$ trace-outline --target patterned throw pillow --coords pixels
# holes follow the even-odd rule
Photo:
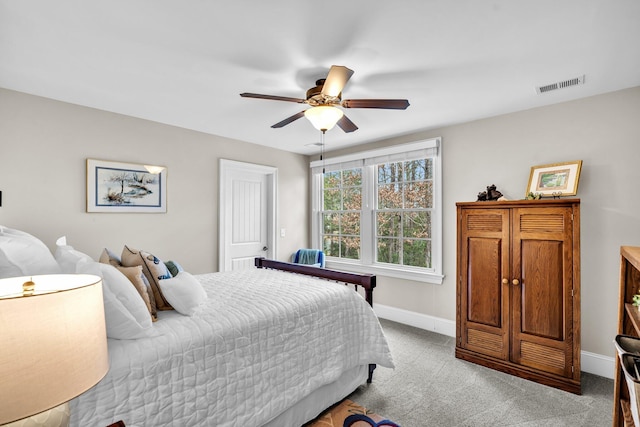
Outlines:
[[[166,279],[172,277],[165,264],[157,257],[147,252],[131,248],[125,245],[123,249],[121,260],[124,266],[142,266],[143,272],[151,287],[155,301],[157,310],[172,310],[173,308],[163,295],[158,284],[160,280]]]
[[[177,276],[179,272],[185,271],[184,270],[180,264],[174,261],[170,260],[165,262],[165,264],[172,276],[173,277]]]

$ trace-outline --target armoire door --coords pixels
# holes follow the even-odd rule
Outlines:
[[[572,209],[568,207],[558,207],[540,208],[529,207],[525,208],[514,208],[512,212],[512,247],[511,308],[512,312],[511,325],[512,329],[511,360],[517,364],[566,377],[572,377],[573,351],[573,266]]]
[[[474,209],[462,211],[459,226],[460,250],[458,263],[466,268],[460,268],[460,315],[461,319],[460,332],[460,346],[465,349],[508,361],[509,353],[509,286],[502,281],[509,275],[509,209]]]

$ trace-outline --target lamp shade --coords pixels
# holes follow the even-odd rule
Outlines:
[[[331,106],[315,106],[304,111],[305,116],[317,130],[326,131],[332,129],[339,120],[343,117],[344,113],[338,108]]]
[[[31,416],[62,404],[81,394],[99,382],[108,372],[108,357],[101,277],[91,275],[72,275],[61,274],[0,279],[0,425]],[[32,281],[36,285],[31,296],[23,296],[21,285]]]

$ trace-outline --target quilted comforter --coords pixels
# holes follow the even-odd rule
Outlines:
[[[386,367],[393,367],[392,357],[378,320],[364,298],[346,286],[306,276],[272,270],[250,269],[239,271],[197,275],[209,297],[192,318],[173,312],[161,312],[154,326],[157,336],[135,340],[109,340],[110,371],[98,385],[71,402],[71,425],[79,427],[104,426],[121,419],[129,426],[262,426],[315,390],[338,379],[343,372],[360,365],[373,363]]]

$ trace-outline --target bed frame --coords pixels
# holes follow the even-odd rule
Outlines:
[[[289,263],[267,259],[263,257],[259,257],[255,259],[255,267],[260,268],[271,269],[285,271],[317,277],[332,281],[343,283],[346,285],[353,284],[357,293],[359,286],[364,289],[366,301],[373,307],[373,291],[376,285],[376,276],[371,274],[360,274],[310,266],[309,265]],[[367,384],[372,382],[373,371],[376,369],[376,364],[370,364]]]
[[[347,285],[353,284],[357,292],[359,285],[365,290],[365,300],[373,307],[373,290],[376,286],[376,276],[371,274],[360,274],[310,266],[308,265],[283,262],[267,259],[263,257],[259,257],[254,259],[256,268],[262,268],[280,270],[318,277],[329,280],[343,283]]]

